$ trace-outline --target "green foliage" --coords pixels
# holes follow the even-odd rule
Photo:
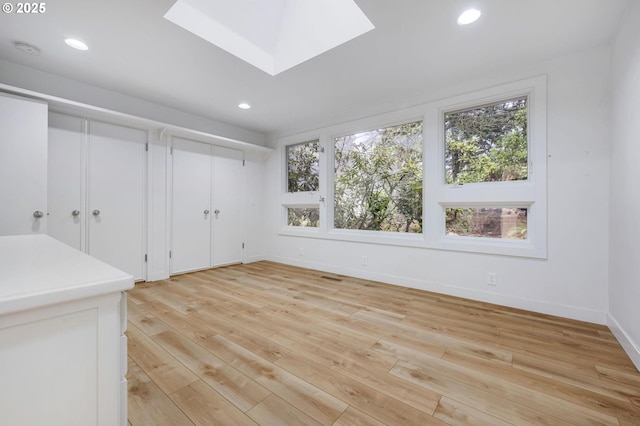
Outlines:
[[[528,167],[527,116],[527,97],[467,110],[454,112],[445,114],[445,128],[446,150],[445,158],[446,170],[446,184],[519,180],[527,179]]]
[[[404,232],[422,232],[422,122],[414,122],[397,126],[344,136],[335,139],[335,163],[334,224],[336,228]]]
[[[309,227],[319,227],[319,208],[288,208],[287,211],[288,220],[287,221],[288,226]]]
[[[286,150],[287,160],[287,192],[296,192],[319,191],[319,141],[314,141],[288,146]]]

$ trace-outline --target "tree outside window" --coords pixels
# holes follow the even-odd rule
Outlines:
[[[287,192],[293,193],[298,192],[319,191],[319,140],[313,141],[287,146],[286,150],[287,164]]]
[[[520,181],[528,179],[527,103],[527,96],[465,110],[446,113],[444,117],[445,139],[445,183],[450,184],[460,184],[505,181]],[[515,239],[527,239],[527,209],[508,207],[499,208],[446,208],[446,235]]]
[[[340,229],[348,229],[399,232],[422,233],[422,161],[423,145],[422,120],[400,125],[342,136],[334,139],[335,176],[334,185],[334,227]]]
[[[527,110],[527,96],[510,100],[465,110],[446,113],[444,117],[445,137],[445,179],[447,184],[522,180],[526,180],[528,175]]]

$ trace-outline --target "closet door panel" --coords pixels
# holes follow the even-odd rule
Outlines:
[[[47,215],[47,104],[0,93],[0,235],[12,235],[38,233],[46,233]],[[42,217],[34,217],[35,211],[42,212]]]
[[[93,121],[89,125],[89,173],[88,218],[89,226],[88,249],[89,254],[133,275],[136,280],[144,279],[145,195],[145,153],[146,131]]]
[[[179,138],[174,138],[173,143],[172,232],[172,249],[171,274],[201,269],[210,268],[210,252],[211,218],[214,214],[211,210],[211,145],[200,143]]]
[[[241,262],[243,258],[243,244],[246,222],[244,203],[245,195],[245,177],[243,163],[243,152],[221,147],[213,147],[213,199],[212,208],[214,213],[213,217],[212,252],[212,266],[217,266]]]
[[[84,180],[83,171],[83,119],[57,113],[49,113],[48,152],[48,234],[54,238],[67,244],[79,250],[83,249],[82,239],[84,235],[82,231],[85,220],[86,211],[83,207],[83,184]]]

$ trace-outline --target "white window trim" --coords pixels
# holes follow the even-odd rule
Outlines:
[[[539,76],[432,102],[411,108],[284,138],[279,141],[282,179],[281,188],[281,207],[286,212],[278,235],[295,236],[388,245],[538,258],[547,258],[547,90],[546,76]],[[334,177],[333,164],[334,138],[367,130],[388,127],[423,119],[423,234],[413,234],[377,231],[333,229]],[[443,117],[445,112],[471,108],[517,97],[523,95],[528,96],[528,147],[529,151],[528,180],[522,181],[474,183],[457,186],[444,183],[444,128]],[[445,220],[444,209],[448,207],[528,207],[527,240],[521,240],[452,236],[445,235]],[[287,194],[286,147],[316,139],[325,151],[320,153],[319,191]],[[316,228],[294,227],[287,226],[286,208],[292,206],[318,206],[320,210],[320,226]]]
[[[426,245],[434,248],[485,253],[541,258],[547,257],[546,162],[547,133],[546,112],[546,76],[540,76],[455,97],[429,104],[425,116],[425,142],[424,183],[425,193],[423,210],[427,219],[424,227]],[[466,109],[515,98],[523,95],[527,95],[528,129],[528,179],[523,181],[471,183],[458,186],[446,184],[444,180],[445,173],[444,116],[446,112]],[[445,224],[444,209],[448,207],[482,207],[519,206],[528,207],[527,240],[517,240],[452,236],[445,235]]]
[[[326,233],[326,213],[321,201],[325,190],[326,184],[323,179],[323,170],[326,155],[323,152],[323,144],[319,134],[315,133],[307,133],[303,134],[281,139],[279,156],[281,161],[280,170],[283,171],[281,182],[281,228],[278,234],[285,235],[290,235],[317,236],[323,229]],[[319,186],[318,191],[292,192],[288,192],[288,166],[287,147],[315,141],[318,140],[320,149],[319,156]],[[320,227],[308,227],[288,226],[287,208],[320,208]]]

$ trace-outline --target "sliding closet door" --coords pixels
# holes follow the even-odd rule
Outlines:
[[[210,243],[212,210],[211,212],[211,169],[212,165],[211,146],[203,143],[174,138],[173,145],[172,234],[172,249],[171,270],[172,274],[201,269],[210,267],[211,248]]]
[[[213,201],[212,206],[214,214],[212,218],[213,222],[212,248],[212,266],[217,266],[241,262],[243,258],[243,244],[246,220],[243,200],[246,192],[244,184],[243,152],[221,147],[213,147]]]
[[[54,238],[80,250],[84,249],[82,242],[86,211],[83,207],[84,178],[83,173],[83,124],[85,120],[77,117],[55,113],[49,113],[48,149],[48,234]]]
[[[92,121],[89,124],[89,189],[88,202],[89,226],[88,253],[132,275],[137,279],[144,279],[145,197],[145,146],[147,135],[145,131],[100,122]]]

